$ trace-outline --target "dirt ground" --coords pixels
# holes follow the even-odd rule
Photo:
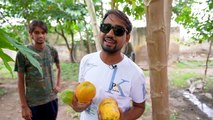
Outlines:
[[[183,90],[171,89],[170,88],[169,95],[170,93],[169,100],[170,111],[174,116],[178,116],[177,120],[213,120],[213,118],[208,118],[206,114],[204,113],[195,105],[183,96]],[[0,87],[4,87],[7,91],[8,92],[4,96],[0,97],[0,120],[23,120],[21,117],[21,112],[19,103],[19,99],[17,89],[16,81],[13,80],[12,82],[3,84],[0,84]],[[59,100],[59,108],[58,119],[56,120],[79,120],[78,118],[78,114],[73,114],[72,110],[69,106],[65,105]],[[213,104],[212,99],[208,99],[199,95],[196,96],[199,98],[204,102],[210,107],[213,108]],[[151,113],[151,109],[149,112],[144,114],[139,120],[152,120]],[[71,83],[68,82],[70,81],[63,81],[62,84],[62,90],[71,87]],[[148,91],[147,102],[147,103],[151,105],[151,101],[149,96],[149,92]],[[209,92],[213,95],[213,90]]]
[[[174,116],[178,116],[177,119],[170,119],[173,120],[213,120],[213,118],[210,118],[195,105],[182,95],[184,90],[170,88],[169,91],[169,101],[170,113]],[[17,89],[16,81],[6,80],[0,78],[0,87],[2,87],[6,89],[6,94],[0,97],[0,120],[22,120],[20,107],[18,94]],[[58,115],[57,120],[79,120],[78,116],[79,114],[73,112],[71,108],[69,106],[65,105],[59,100],[59,111]],[[208,105],[212,110],[213,108],[213,99],[208,99],[202,96],[202,94],[197,94],[197,98]],[[152,120],[151,111],[150,109],[148,112],[144,113],[144,115],[139,119],[137,120]],[[68,83],[71,81],[62,81],[62,90],[71,87],[71,83]],[[147,84],[148,88],[147,94],[148,92],[147,99],[147,103],[150,107],[151,103],[151,100],[149,94],[149,78],[147,78]],[[211,91],[210,89],[210,94],[213,95],[213,88]],[[203,72],[203,70],[195,70],[198,72]],[[168,71],[172,69],[170,65],[168,69]],[[210,72],[213,73],[213,68],[211,68]],[[12,81],[10,82],[3,82],[5,81]],[[187,72],[184,70],[183,68],[183,72]],[[188,71],[192,71],[192,68],[191,70]]]
[[[187,99],[183,97],[183,95],[180,90],[174,89],[170,89],[169,94],[170,92],[169,101],[170,111],[173,115],[178,116],[178,120],[213,120],[213,118],[208,118],[207,115],[202,112],[197,106],[192,103]],[[19,100],[16,82],[13,80],[12,82],[3,84],[0,84],[0,87],[2,87],[6,88],[7,92],[4,96],[0,97],[0,120],[22,120],[21,115]],[[65,105],[59,100],[59,108],[58,119],[56,120],[79,120],[78,118],[78,114],[73,114],[72,110],[69,106]],[[152,119],[151,114],[151,110],[148,111],[150,112],[144,113],[144,115],[138,120],[150,120]],[[62,90],[71,87],[71,83],[68,82],[70,81],[63,81],[62,84]],[[147,103],[151,106],[151,101],[148,93],[147,99]],[[213,108],[212,98],[209,102],[210,107]],[[202,101],[206,101],[208,100],[204,100]],[[201,98],[205,99],[202,97],[201,97]]]

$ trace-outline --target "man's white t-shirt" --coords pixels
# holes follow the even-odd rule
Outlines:
[[[96,53],[89,54],[83,57],[80,64],[79,77],[79,82],[85,81],[89,81],[95,85],[96,89],[96,95],[93,99],[92,104],[86,110],[81,113],[81,115],[80,119],[83,120],[98,120],[97,114],[98,110],[98,106],[101,100],[104,98],[110,97],[115,99],[117,101],[118,105],[122,110],[123,111],[127,111],[131,106],[132,101],[133,101],[137,103],[141,103],[145,101],[145,81],[143,71],[130,59],[126,56],[124,56],[124,59],[120,62],[115,65],[108,65],[103,62],[100,57],[100,52],[94,52]]]

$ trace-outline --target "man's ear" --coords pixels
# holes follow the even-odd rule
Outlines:
[[[128,43],[130,39],[130,33],[126,35],[126,43]]]

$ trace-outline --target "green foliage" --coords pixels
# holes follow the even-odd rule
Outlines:
[[[78,81],[78,75],[79,67],[79,63],[66,63],[62,62],[60,63],[61,65],[61,79],[64,80],[74,81]],[[12,77],[10,73],[8,71],[3,64],[0,64],[0,76],[1,74],[0,78],[5,79],[11,79]],[[14,68],[14,62],[10,62],[9,65],[13,70]],[[16,73],[14,77],[15,78],[17,78]],[[12,71],[14,75],[14,73],[16,72]],[[55,71],[55,67],[54,65],[54,69]]]
[[[12,75],[13,75],[12,77],[10,71],[8,71],[8,70],[5,66],[4,64],[0,64],[0,76],[1,74],[0,79],[6,79],[17,78],[17,76],[13,70],[14,68],[14,62],[10,62],[8,63],[12,70]]]
[[[208,0],[209,6],[208,6],[211,11],[213,8],[213,1],[212,0]]]
[[[28,24],[30,20],[35,19],[43,20],[48,18],[45,16],[45,12],[47,11],[42,10],[46,7],[44,6],[45,1],[43,0],[26,0],[28,1],[22,0],[9,0],[6,2],[4,2],[3,6],[4,11],[3,14],[4,17],[15,18],[20,18],[26,20],[26,25]]]
[[[5,37],[7,37],[3,30],[0,29],[0,37],[1,35],[0,40],[1,40],[0,49],[0,58],[2,59],[5,66],[10,72],[12,75],[12,70],[9,64],[8,63],[12,61],[14,60],[10,57],[10,56],[5,53],[4,54],[3,48],[6,49],[15,50],[15,49],[11,44],[8,40],[7,42],[7,38]]]
[[[170,115],[170,120],[177,120],[178,118],[178,114],[176,112],[172,112]]]
[[[1,35],[0,39],[2,43],[0,47],[0,58],[2,59],[5,66],[10,72],[12,74],[13,74],[12,70],[9,64],[8,63],[14,60],[8,55],[3,52],[3,48],[6,49],[13,50],[17,50],[14,48],[16,48],[25,56],[26,56],[27,59],[29,59],[30,63],[34,65],[39,71],[41,74],[42,75],[43,75],[42,70],[39,63],[32,55],[36,55],[38,54],[29,49],[25,46],[19,43],[15,40],[9,36],[8,35],[6,32],[1,29],[0,30],[0,37]]]
[[[61,63],[61,71],[62,69],[61,74],[61,79],[63,80],[78,81],[78,75],[79,67],[79,63]]]
[[[170,78],[171,83],[174,87],[183,88],[187,87],[187,81],[188,79],[202,76],[202,73],[194,72],[184,72],[180,69],[188,69],[186,68],[193,69],[199,69],[204,68],[204,61],[197,61],[193,60],[195,61],[182,61],[175,64],[174,67],[175,69],[171,71],[170,72],[168,75],[169,80]],[[212,61],[211,62],[212,64]]]
[[[50,1],[47,1],[46,7],[47,6],[46,10],[47,12],[47,16],[52,17],[50,18],[58,21],[59,20],[63,20],[65,23],[66,21],[81,20],[78,18],[84,18],[84,16],[87,12],[88,11],[84,8],[86,7],[85,4],[79,3],[80,2],[76,3],[75,3],[72,1],[64,0],[56,1],[58,0],[54,0]]]
[[[176,15],[175,20],[180,23],[188,26],[192,27],[194,27],[190,25],[194,23],[193,22],[196,18],[195,19],[192,15],[191,17],[192,11],[192,5],[196,2],[193,0],[189,0],[191,1],[179,1],[175,3],[177,4],[173,7],[173,11],[175,14]]]
[[[187,86],[187,80],[191,78],[201,76],[201,74],[194,72],[188,72],[178,71],[175,71],[171,72],[168,76],[168,77],[172,86],[179,88],[186,88]]]
[[[116,8],[119,8],[119,6],[123,8],[123,11],[127,13],[129,16],[133,16],[136,20],[141,20],[144,14],[145,14],[145,10],[143,2],[145,1],[142,0],[115,0],[116,3],[115,4]]]
[[[72,0],[55,0],[47,1],[43,0],[37,1],[38,0],[24,1],[10,0],[0,5],[0,7],[5,12],[0,12],[0,18],[2,18],[2,20],[0,20],[1,23],[6,23],[11,22],[8,20],[4,18],[10,17],[8,18],[17,18],[21,19],[22,22],[17,24],[20,24],[23,28],[18,30],[18,32],[13,32],[18,28],[13,28],[18,25],[15,25],[9,24],[13,27],[8,27],[9,28],[11,33],[15,33],[17,35],[12,37],[17,37],[17,36],[21,37],[19,39],[23,40],[28,39],[28,35],[26,34],[28,30],[29,21],[35,19],[39,20],[43,20],[46,24],[47,23],[49,30],[49,32],[55,32],[55,30],[61,31],[59,32],[62,34],[61,30],[62,31],[63,29],[63,32],[69,35],[71,30],[72,32],[79,28],[76,27],[77,22],[83,22],[85,18],[87,13],[86,6],[85,4]],[[52,26],[53,22],[57,23]]]
[[[4,95],[5,93],[6,95],[6,90],[5,89],[0,87],[0,97]]]
[[[199,61],[194,60],[190,61],[182,61],[177,63],[172,66],[174,66],[174,70],[170,71],[169,75],[168,73],[168,78],[169,78],[171,82],[170,82],[174,87],[183,88],[187,87],[187,80],[191,78],[194,78],[202,76],[202,73],[198,72],[193,72],[191,71],[187,72],[187,71],[184,72],[180,69],[188,69],[186,68],[193,69],[199,69],[204,68],[205,62],[203,61]],[[212,64],[213,61],[209,62]]]
[[[151,104],[148,102],[146,102],[145,105],[145,109],[144,113],[145,115],[150,113],[152,108],[151,109]]]
[[[177,68],[197,68],[202,67],[202,69],[205,65],[205,61],[202,61],[192,60],[190,61],[183,61],[177,62],[174,66]],[[209,63],[209,67],[213,67],[213,60],[210,60]]]
[[[197,0],[189,0],[185,1],[176,1],[176,3],[174,7],[173,6],[173,11],[175,14],[175,16],[174,17],[177,22],[181,24],[186,28],[190,29],[194,29],[187,31],[193,34],[192,38],[200,43],[207,40],[209,41],[212,40],[213,36],[213,29],[212,12],[213,12],[211,8],[212,8],[212,1],[210,0],[208,0],[200,2]],[[209,7],[203,7],[205,8],[199,7],[202,9],[196,10],[198,9],[194,7],[197,6],[203,6],[201,5],[206,5]]]
[[[204,91],[207,91],[208,93],[209,89],[212,89],[213,87],[213,77],[207,77],[207,82],[206,80],[207,84],[204,85]]]

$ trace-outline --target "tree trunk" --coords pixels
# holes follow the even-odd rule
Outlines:
[[[74,41],[74,35],[73,31],[70,32],[71,36],[71,48],[70,55],[71,59],[70,57],[71,61],[72,62],[76,62],[74,52],[75,54],[74,49],[75,51],[74,46],[75,42]]]
[[[95,37],[96,50],[98,51],[101,50],[100,41],[98,35],[99,31],[98,26],[96,19],[96,16],[94,6],[92,0],[85,0],[86,2],[88,11],[90,15],[92,25],[94,37]]]
[[[91,53],[92,49],[91,42],[91,38],[89,37],[90,35],[90,33],[88,29],[86,28],[85,27],[86,31],[86,53]],[[84,21],[85,25],[87,24],[86,21]]]
[[[168,55],[169,41],[171,13],[171,8],[172,0],[148,0],[144,3],[146,7],[147,30],[146,40],[149,59],[150,77],[150,83],[151,91],[150,91],[152,103],[152,119],[155,120],[169,120],[169,107],[168,80],[167,71]]]
[[[67,48],[69,52],[71,62],[73,62],[72,55],[72,49],[69,44],[67,38],[64,33],[63,29],[62,28],[60,33],[55,27],[55,32],[61,36],[65,41]]]
[[[209,60],[211,53],[212,46],[213,42],[213,40],[210,40],[210,44],[208,53],[206,61],[205,69],[204,76],[204,83],[206,81],[207,73]]]
[[[91,53],[92,51],[92,46],[90,41],[91,41],[88,35],[85,37],[87,38],[86,45],[87,53]],[[89,34],[88,31],[87,34]]]
[[[28,33],[29,33],[29,29],[30,21],[28,19],[26,27]],[[31,45],[32,43],[32,39],[30,35],[28,35],[28,41]],[[28,44],[28,43],[27,42],[27,44]]]
[[[80,40],[80,47],[79,48],[80,52],[79,53],[81,58],[83,56],[82,52],[83,53],[82,51],[84,51],[84,43],[83,39],[80,28],[78,31],[79,32]],[[78,51],[76,50],[75,50],[76,52]]]
[[[115,7],[115,0],[111,0],[111,9],[114,9]]]

